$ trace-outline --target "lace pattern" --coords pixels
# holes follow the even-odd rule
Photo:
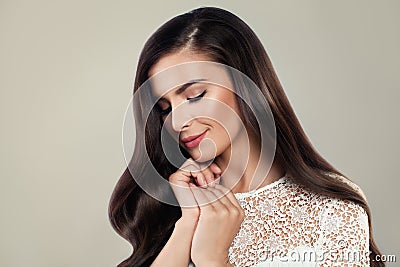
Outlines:
[[[236,193],[235,196],[244,210],[246,215],[239,231],[235,237],[229,250],[229,258],[231,263],[236,266],[280,266],[271,263],[294,261],[304,267],[307,262],[313,266],[369,266],[369,230],[367,214],[362,207],[352,202],[323,196],[310,192],[293,181],[290,175],[286,173],[284,177],[262,188],[245,193]],[[332,176],[350,184],[365,197],[359,187],[345,178]],[[310,249],[313,253],[298,253]]]

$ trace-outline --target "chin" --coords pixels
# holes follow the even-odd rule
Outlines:
[[[219,149],[216,145],[215,141],[209,138],[206,138],[196,147],[192,149],[187,150],[188,153],[191,157],[194,160],[201,163],[205,162],[212,161],[218,156],[221,154],[221,149]]]
[[[214,149],[205,149],[199,150],[201,149],[197,149],[194,151],[189,151],[190,156],[191,154],[192,159],[196,161],[197,162],[203,163],[204,162],[213,161],[218,155],[215,151]]]
[[[203,155],[200,155],[196,156],[192,156],[193,160],[197,162],[202,163],[214,160],[215,158],[216,157],[211,157]]]

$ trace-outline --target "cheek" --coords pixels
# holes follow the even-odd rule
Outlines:
[[[207,141],[207,137],[203,142],[204,142],[204,148],[207,148],[207,151],[211,150],[209,149],[215,150],[217,154],[219,154],[226,150],[231,144],[235,136],[231,136],[234,134],[237,135],[237,131],[236,133],[228,133],[227,131],[222,125],[211,120],[207,120],[209,121],[203,123],[205,123],[211,126],[211,128],[207,136],[209,138]]]
[[[223,98],[217,99],[205,99],[202,104],[201,115],[205,117],[214,121],[214,125],[215,123],[219,124],[219,128],[222,128],[223,130],[228,132],[230,136],[235,136],[240,128],[241,128],[242,122],[237,111],[236,106],[231,107],[229,101],[223,101]]]
[[[240,118],[233,98],[226,96],[221,96],[218,98],[214,96],[216,98],[205,98],[198,102],[194,103],[186,103],[178,107],[174,112],[174,121],[189,121],[196,118],[197,123],[203,124],[206,127],[211,125],[211,130],[208,137],[212,140],[204,140],[204,147],[207,151],[212,150],[215,152],[220,153],[230,145],[243,128],[243,124]],[[168,115],[164,123],[164,130],[168,131],[169,133],[176,142],[179,142],[178,132],[173,129],[171,121],[171,114]],[[199,149],[199,148],[192,150],[193,153]]]
[[[221,126],[215,128],[215,132],[213,135],[215,142],[216,147],[217,149],[217,153],[221,153],[227,149],[231,143],[232,142],[231,138],[232,139],[226,130]]]

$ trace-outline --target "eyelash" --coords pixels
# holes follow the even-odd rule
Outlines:
[[[197,96],[196,96],[192,98],[187,98],[187,100],[191,103],[198,101],[206,94],[207,90],[204,90],[202,93]],[[161,117],[162,116],[163,116],[169,113],[171,108],[170,107],[164,110],[160,110]]]

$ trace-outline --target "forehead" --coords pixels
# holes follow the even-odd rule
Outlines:
[[[151,85],[153,95],[159,98],[173,89],[188,83],[193,83],[193,81],[201,81],[216,84],[228,88],[232,88],[228,73],[225,65],[210,61],[207,57],[198,54],[176,53],[175,54],[164,56],[150,69],[149,74],[150,78],[149,81]]]

